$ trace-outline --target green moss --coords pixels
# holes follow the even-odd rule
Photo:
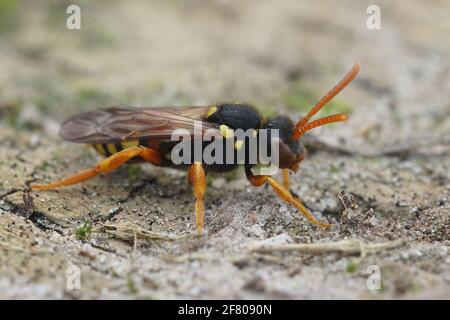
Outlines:
[[[132,183],[139,181],[141,179],[143,172],[142,167],[139,165],[129,164],[126,168],[128,176],[128,180]]]
[[[206,176],[206,183],[208,187],[212,186],[212,184],[215,178],[210,174]]]
[[[49,2],[47,8],[47,22],[49,27],[56,27],[65,26],[65,22],[67,18],[66,9],[67,8],[63,6],[63,3],[53,2]]]
[[[339,166],[335,165],[336,164],[331,164],[329,168],[329,172],[332,173],[338,173],[340,170]]]
[[[137,288],[133,278],[131,274],[128,274],[127,279],[127,284],[129,292],[133,294],[137,294],[139,292]]]
[[[46,161],[44,161],[37,169],[41,171],[48,171],[49,167],[50,169],[50,164]]]
[[[51,161],[60,162],[61,160],[61,156],[58,154],[54,154],[51,159],[53,160]]]
[[[20,2],[15,0],[0,0],[0,33],[6,33],[14,31],[18,27],[21,16],[19,10]]]
[[[258,110],[260,110],[262,115],[266,117],[272,117],[278,114],[279,111],[273,105],[269,105],[265,103],[256,103],[253,105],[257,106]]]
[[[8,124],[9,125],[16,128],[19,126],[19,114],[20,112],[18,108],[13,108],[15,109],[10,109],[6,114],[6,121]]]
[[[82,88],[78,91],[78,97],[81,103],[82,102],[89,102],[87,103],[94,102],[103,102],[107,101],[110,97],[110,95],[106,92],[97,88],[86,87]]]
[[[281,97],[281,101],[285,104],[288,109],[291,110],[299,111],[302,113],[307,113],[311,108],[322,96],[314,91],[308,89],[295,87],[286,94]],[[337,98],[335,98],[329,102],[326,108],[327,112],[325,113],[341,113],[350,114],[353,108],[349,104],[344,101]]]
[[[19,1],[13,0],[0,0],[0,14],[5,14],[16,8]]]
[[[346,268],[346,272],[349,273],[354,273],[358,268],[358,264],[353,261],[349,261],[347,264]]]
[[[115,46],[118,41],[118,39],[116,35],[108,30],[97,26],[93,26],[89,32],[83,32],[81,40],[82,40],[81,44],[86,48],[92,49],[99,48],[111,48]]]
[[[89,220],[85,220],[82,225],[75,229],[75,232],[74,232],[78,240],[84,240],[88,239],[92,232],[92,222]]]
[[[312,91],[300,88],[295,88],[286,94],[282,96],[281,101],[285,104],[288,109],[293,110],[297,110],[306,113],[317,100],[317,97]]]
[[[381,280],[380,283],[380,291],[383,292],[387,290],[387,287],[384,282],[382,278]]]

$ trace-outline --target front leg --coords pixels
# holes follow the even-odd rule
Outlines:
[[[327,228],[331,226],[327,223],[322,222],[316,219],[310,212],[300,201],[300,200],[295,198],[288,189],[281,184],[270,176],[260,176],[248,175],[248,179],[252,185],[257,186],[261,186],[265,184],[265,183],[269,183],[276,192],[278,196],[286,202],[293,205],[309,220],[313,223],[319,225],[320,227]]]
[[[189,167],[188,174],[188,182],[193,186],[193,190],[195,198],[196,198],[195,203],[195,207],[196,223],[197,231],[200,235],[202,233],[204,225],[204,197],[206,190],[206,176],[205,171],[201,163],[196,162]]]
[[[283,179],[283,184],[285,188],[289,190],[290,189],[289,174],[289,169],[282,169]]]

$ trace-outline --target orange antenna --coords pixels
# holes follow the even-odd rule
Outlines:
[[[348,118],[344,115],[340,114],[327,117],[319,119],[309,124],[308,123],[311,118],[319,111],[351,82],[352,82],[360,70],[360,66],[357,62],[343,79],[331,90],[310,110],[306,116],[301,118],[296,125],[296,127],[293,135],[293,139],[297,140],[307,131],[319,126],[338,121],[343,121]],[[308,129],[306,131],[305,128],[308,125]]]
[[[347,120],[347,115],[343,114],[335,114],[337,115],[332,115],[318,119],[308,123],[301,129],[302,133],[303,133],[310,130],[320,126],[335,122],[343,121]]]

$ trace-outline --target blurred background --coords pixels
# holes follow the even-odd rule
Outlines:
[[[450,132],[448,89],[450,85],[448,34],[450,30],[450,3],[445,0],[396,2],[378,1],[381,12],[381,30],[369,30],[365,24],[369,16],[366,11],[373,1],[276,1],[251,1],[233,2],[220,0],[206,1],[112,1],[26,1],[0,0],[0,112],[3,124],[22,130],[42,130],[46,134],[55,134],[60,121],[80,111],[111,105],[129,105],[142,106],[207,104],[224,101],[245,101],[254,103],[267,113],[281,112],[289,114],[295,119],[336,83],[358,60],[363,69],[358,79],[333,102],[326,112],[346,112],[351,114],[349,125],[327,127],[320,131],[337,130],[342,141],[351,139],[353,144],[383,145],[393,140],[402,140]],[[66,29],[67,8],[72,3],[81,7],[81,30]]]
[[[217,0],[51,1],[0,0],[0,298],[235,298],[239,299],[384,298],[449,298],[450,274],[450,40],[450,0],[374,1],[370,0],[272,1],[256,0],[234,1]],[[284,112],[296,120],[347,73],[355,62],[361,62],[361,71],[356,80],[332,101],[320,114],[349,113],[349,121],[316,129],[308,146],[310,153],[298,174],[291,176],[291,186],[316,216],[334,223],[332,230],[320,230],[298,216],[298,212],[280,201],[271,190],[251,188],[245,180],[220,177],[208,182],[205,221],[209,236],[199,241],[157,242],[142,239],[134,243],[116,235],[90,232],[107,224],[131,223],[145,230],[182,234],[194,231],[192,194],[183,173],[146,166],[125,166],[111,174],[72,187],[50,192],[25,193],[26,181],[51,181],[93,165],[99,159],[93,150],[61,141],[57,134],[61,121],[79,112],[109,106],[173,106],[202,105],[228,101],[243,101],[255,104],[267,115]],[[253,255],[244,249],[249,243],[266,239],[272,243],[332,242],[350,238],[366,242],[404,241],[408,244],[394,250],[359,258],[330,253],[318,256],[295,254]],[[66,288],[66,273],[71,264],[80,267],[83,277],[83,291],[71,291]],[[383,289],[368,291],[366,267],[379,265],[383,273]],[[81,8],[81,30],[68,30],[66,7],[75,4]],[[380,9],[380,29],[369,30],[367,7],[376,4]]]

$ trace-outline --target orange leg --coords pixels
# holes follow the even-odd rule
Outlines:
[[[289,182],[289,169],[282,169],[283,177],[283,184],[286,189],[289,190],[290,183]]]
[[[313,223],[318,225],[324,228],[330,227],[331,226],[327,223],[322,222],[316,219],[302,203],[291,194],[289,190],[273,178],[269,176],[252,176],[248,178],[251,184],[255,186],[260,186],[267,182],[271,185],[271,186],[276,192],[281,199],[288,203],[293,205],[309,220]]]
[[[34,190],[49,190],[78,183],[89,179],[101,173],[107,173],[119,167],[132,158],[138,156],[153,164],[157,165],[161,163],[161,159],[159,153],[149,148],[141,146],[134,146],[114,154],[109,157],[98,162],[97,165],[92,168],[81,171],[61,180],[47,184],[32,184],[31,187]]]
[[[206,175],[203,167],[201,163],[194,163],[189,167],[188,174],[188,182],[193,186],[193,190],[195,198],[196,198],[195,205],[196,225],[198,233],[200,233],[203,231],[204,221],[204,197],[206,190]]]

